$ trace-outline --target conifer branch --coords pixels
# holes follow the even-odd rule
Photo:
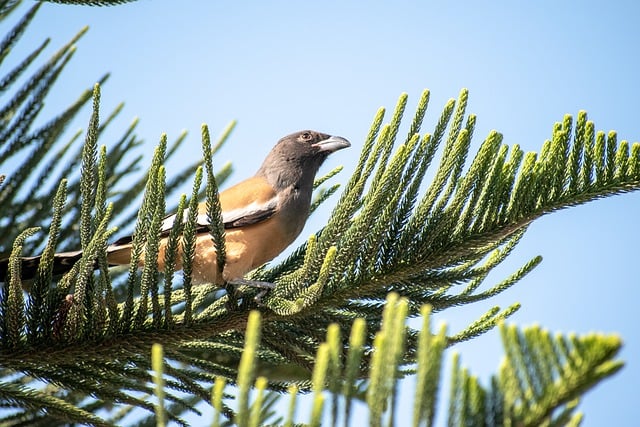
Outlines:
[[[188,325],[192,322],[193,304],[191,276],[193,260],[195,256],[198,207],[198,196],[201,184],[203,171],[202,167],[198,167],[196,171],[192,192],[187,211],[187,217],[184,226],[182,246],[183,251],[182,264],[184,275],[183,283],[185,307],[183,322]]]
[[[213,170],[212,151],[208,127],[204,124],[202,127],[202,137],[204,160],[207,175],[206,188],[206,202],[207,216],[209,223],[209,231],[214,245],[216,249],[218,274],[222,274],[225,265],[226,257],[226,250],[224,238],[225,237],[224,226],[222,218],[222,209],[219,200],[219,192],[218,187]]]

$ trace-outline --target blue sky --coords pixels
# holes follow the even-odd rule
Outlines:
[[[424,131],[431,130],[443,104],[465,87],[471,91],[468,111],[478,115],[473,147],[477,147],[492,128],[504,133],[504,141],[537,152],[557,121],[584,108],[600,130],[617,129],[620,139],[640,140],[637,108],[640,92],[638,72],[640,4],[632,1],[606,2],[450,2],[414,1],[382,2],[235,2],[144,0],[116,7],[98,8],[45,4],[18,48],[28,52],[50,35],[53,48],[62,45],[86,24],[91,31],[78,43],[78,51],[50,97],[43,117],[54,115],[106,71],[113,73],[102,91],[102,109],[106,112],[123,100],[126,108],[113,126],[115,139],[134,116],[141,119],[138,131],[149,152],[164,131],[173,139],[185,128],[191,135],[182,155],[186,164],[200,153],[199,127],[205,121],[216,135],[233,119],[239,120],[231,140],[214,161],[219,165],[231,160],[236,168],[231,182],[252,174],[278,138],[298,129],[310,128],[347,137],[354,146],[333,156],[323,170],[342,163],[347,170],[337,178],[344,183],[354,164],[377,107],[392,109],[401,92],[409,93],[412,107],[425,87],[433,92]],[[447,322],[454,333],[494,305],[524,304],[512,321],[524,326],[536,323],[554,331],[583,333],[597,331],[620,333],[626,343],[621,356],[628,363],[624,370],[587,395],[580,408],[587,414],[583,426],[632,425],[636,418],[637,385],[640,380],[640,336],[637,332],[639,291],[637,270],[640,194],[625,194],[559,212],[536,221],[512,256],[492,279],[497,282],[539,253],[545,258],[541,266],[516,286],[494,300],[439,314],[436,320]],[[456,348],[465,364],[485,382],[497,368],[501,355],[498,333],[493,332]],[[302,237],[308,236],[326,220],[334,199],[308,223]]]

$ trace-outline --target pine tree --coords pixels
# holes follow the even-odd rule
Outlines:
[[[148,170],[141,172],[142,157],[127,157],[142,142],[135,134],[135,121],[111,147],[99,146],[101,136],[120,109],[100,119],[100,91],[107,75],[63,111],[40,127],[35,124],[45,98],[73,54],[84,29],[32,74],[27,74],[49,41],[43,43],[0,79],[1,93],[7,98],[0,110],[0,217],[0,253],[10,257],[9,273],[0,293],[0,401],[3,425],[119,424],[137,415],[139,425],[181,423],[205,401],[216,409],[213,425],[293,424],[292,414],[275,414],[274,405],[282,393],[289,392],[293,409],[298,392],[313,393],[313,412],[306,422],[357,425],[351,418],[354,401],[366,403],[373,426],[395,420],[397,380],[410,375],[416,376],[413,425],[433,424],[444,349],[499,326],[506,356],[488,387],[454,361],[448,425],[578,425],[582,416],[575,411],[580,395],[623,366],[615,357],[621,345],[619,337],[599,335],[573,336],[554,335],[538,327],[520,329],[503,323],[520,305],[491,310],[457,334],[431,330],[430,313],[490,298],[514,285],[541,261],[537,256],[497,284],[485,285],[488,274],[510,255],[531,222],[544,214],[599,198],[640,188],[640,144],[618,143],[616,133],[597,132],[584,111],[553,126],[552,136],[537,155],[503,143],[500,133],[489,133],[477,153],[469,152],[476,118],[466,113],[467,90],[446,104],[433,131],[421,131],[431,94],[424,90],[413,112],[407,112],[408,96],[403,93],[386,124],[384,108],[376,113],[356,167],[341,191],[337,183],[327,188],[321,186],[341,172],[339,168],[318,179],[313,210],[334,194],[340,193],[329,222],[280,263],[259,268],[248,278],[277,284],[275,289],[257,299],[260,289],[240,288],[237,295],[209,285],[191,286],[189,276],[192,254],[185,250],[183,275],[157,272],[153,265],[110,273],[104,250],[118,225],[134,222],[133,259],[157,255],[160,223],[166,211],[182,212],[204,197],[209,204],[212,239],[222,235],[217,189],[231,172],[228,166],[214,174],[213,155],[230,136],[233,122],[213,144],[207,126],[202,129],[203,159],[167,178],[164,165],[185,139],[184,135],[170,144],[163,135],[154,152]],[[167,265],[175,265],[177,245],[192,246],[196,217],[190,216],[170,234]],[[13,49],[39,8],[36,4],[0,43],[0,64]],[[53,252],[82,247],[83,254],[69,273],[57,278],[53,271]],[[36,280],[29,284],[21,283],[19,256],[43,253]],[[65,140],[65,129],[93,100],[87,130]],[[4,20],[21,2],[0,1],[0,19]],[[175,196],[176,187],[192,179],[192,194]],[[412,116],[406,136],[399,131],[405,116]],[[418,330],[407,326],[407,318],[422,319]],[[50,158],[63,159],[61,171],[52,166]],[[132,214],[123,207],[133,202],[141,207]],[[136,184],[124,189],[118,184],[129,178]],[[431,183],[424,180],[430,167],[435,171]]]

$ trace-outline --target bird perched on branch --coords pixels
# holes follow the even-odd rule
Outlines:
[[[346,139],[309,130],[288,135],[278,141],[254,176],[243,181],[221,192],[219,196],[225,233],[226,262],[221,276],[217,264],[217,253],[210,234],[205,202],[200,204],[197,222],[199,233],[196,239],[196,248],[192,268],[192,283],[220,283],[241,280],[246,273],[273,259],[295,240],[302,230],[309,213],[315,175],[324,161],[332,152],[351,146]],[[112,266],[130,264],[132,237],[124,237],[107,248],[107,261]],[[82,255],[81,251],[57,253],[54,258],[53,275],[66,273]],[[22,280],[34,279],[40,260],[40,256],[22,258]],[[161,236],[168,236],[176,218],[173,214],[164,219],[161,229]],[[159,270],[163,270],[167,238],[163,237],[160,242],[160,248],[157,264]],[[6,280],[8,259],[0,260],[0,281]],[[175,270],[182,269],[182,264],[178,263]]]

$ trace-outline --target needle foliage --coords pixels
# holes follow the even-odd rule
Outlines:
[[[463,368],[455,357],[447,417],[450,425],[578,425],[582,416],[575,410],[581,394],[623,366],[615,357],[622,343],[617,336],[563,336],[537,327],[517,328],[503,322],[521,306],[494,307],[459,332],[431,331],[430,313],[493,298],[516,283],[540,263],[540,256],[524,262],[522,267],[497,283],[487,283],[488,274],[510,255],[533,220],[557,210],[640,188],[640,145],[617,140],[616,133],[601,133],[582,111],[555,124],[539,153],[523,152],[518,145],[506,145],[497,131],[486,136],[477,151],[470,150],[476,118],[467,112],[467,90],[445,104],[433,129],[422,129],[431,93],[424,91],[413,108],[403,93],[391,113],[378,109],[362,148],[359,161],[344,185],[322,186],[340,172],[339,168],[317,179],[312,211],[337,193],[330,221],[280,262],[260,267],[246,278],[276,284],[265,296],[259,288],[192,285],[190,278],[196,228],[196,203],[206,199],[211,237],[219,247],[219,266],[224,262],[223,229],[217,191],[231,171],[229,164],[214,171],[216,150],[230,137],[233,122],[213,144],[208,127],[202,129],[202,158],[170,177],[164,168],[186,139],[184,134],[171,144],[163,134],[150,159],[136,152],[141,143],[133,122],[118,140],[102,140],[121,108],[105,116],[100,110],[100,92],[107,75],[48,122],[38,117],[46,97],[74,53],[84,30],[37,67],[36,62],[49,42],[42,43],[0,76],[0,253],[9,258],[8,275],[0,291],[0,401],[2,425],[142,425],[187,424],[186,418],[200,415],[204,404],[214,407],[212,425],[310,424],[361,425],[352,417],[356,405],[367,407],[370,425],[392,425],[398,419],[398,379],[415,376],[412,422],[416,426],[434,424],[444,350],[500,325],[506,357],[487,386]],[[133,223],[132,264],[128,271],[109,271],[105,249],[129,223]],[[158,258],[161,222],[166,212],[178,211],[178,220],[167,238],[166,266],[182,264],[183,273],[159,272],[151,262],[138,269],[138,260]],[[35,4],[0,42],[0,66],[16,45],[39,7]],[[59,276],[53,269],[54,252],[81,248],[83,252],[69,273]],[[43,254],[34,282],[22,282],[20,256]],[[312,406],[307,418],[294,415],[299,392],[311,392]],[[282,393],[292,396],[287,414],[277,414],[274,405]],[[88,123],[86,130],[69,136],[68,125],[79,116]],[[0,1],[1,23],[20,2]],[[189,195],[174,194],[185,181],[193,184]]]

